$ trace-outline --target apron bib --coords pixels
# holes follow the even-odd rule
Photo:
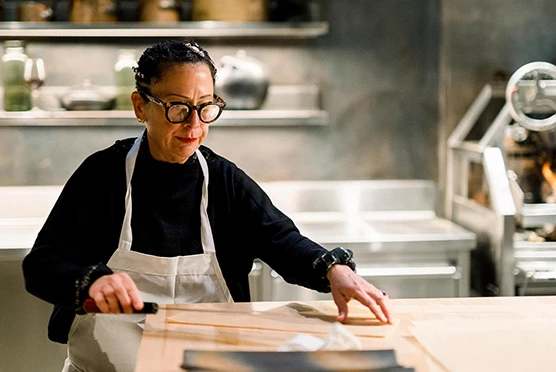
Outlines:
[[[144,132],[136,141],[126,157],[126,178],[127,188],[125,200],[126,209],[118,247],[106,265],[116,272],[125,272],[134,280],[143,301],[164,304],[214,302],[234,302],[224,279],[216,258],[214,242],[207,212],[209,175],[207,162],[197,148],[196,153],[204,176],[200,209],[201,219],[201,240],[203,253],[194,255],[171,257],[159,257],[131,251],[132,240],[131,221],[132,214],[131,181],[140,145]],[[76,316],[72,324],[68,338],[68,358],[65,363],[63,372],[132,372],[135,366],[145,318],[144,314],[88,314]]]

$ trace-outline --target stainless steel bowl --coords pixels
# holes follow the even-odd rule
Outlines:
[[[90,80],[85,80],[81,86],[73,88],[61,98],[61,104],[64,109],[73,111],[82,110],[86,111],[97,110],[108,110],[113,108],[115,103],[115,97],[111,95],[108,95],[102,92],[96,87],[91,84]]]

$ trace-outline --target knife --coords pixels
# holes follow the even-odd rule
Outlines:
[[[144,307],[140,310],[134,310],[133,313],[140,314],[157,314],[159,307],[157,303],[149,302],[144,302]],[[98,307],[95,302],[92,298],[87,298],[83,304],[83,308],[86,313],[103,313]]]

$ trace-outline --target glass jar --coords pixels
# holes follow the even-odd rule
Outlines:
[[[25,63],[28,57],[25,53],[24,45],[22,41],[6,41],[4,45],[4,54],[2,57],[3,87],[4,91],[3,98],[4,111],[26,111],[31,109],[31,92],[25,81],[24,75]]]
[[[127,110],[134,109],[130,97],[135,88],[135,75],[133,68],[137,66],[136,57],[136,51],[134,50],[123,49],[119,51],[118,59],[115,65],[115,83],[117,92],[116,97],[116,110]]]

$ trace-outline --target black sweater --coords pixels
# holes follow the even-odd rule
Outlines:
[[[88,157],[69,179],[37,238],[33,248],[23,261],[23,269],[27,291],[55,306],[49,325],[49,338],[54,341],[65,343],[73,319],[88,291],[88,287],[77,291],[86,275],[91,276],[91,282],[102,275],[113,273],[106,265],[118,245],[125,209],[125,158],[135,139],[125,139]],[[209,193],[208,214],[214,238],[217,258],[227,285],[235,302],[250,301],[248,278],[254,258],[258,258],[267,263],[288,282],[325,292],[328,284],[312,267],[312,262],[327,250],[301,235],[292,221],[274,206],[268,197],[256,183],[233,163],[216,154],[202,145],[200,149],[207,162],[209,170]],[[132,181],[132,250],[159,256],[172,256],[196,254],[202,251],[200,237],[200,204],[203,176],[198,159],[193,155],[184,165],[156,161],[151,157],[146,138],[141,145]]]

